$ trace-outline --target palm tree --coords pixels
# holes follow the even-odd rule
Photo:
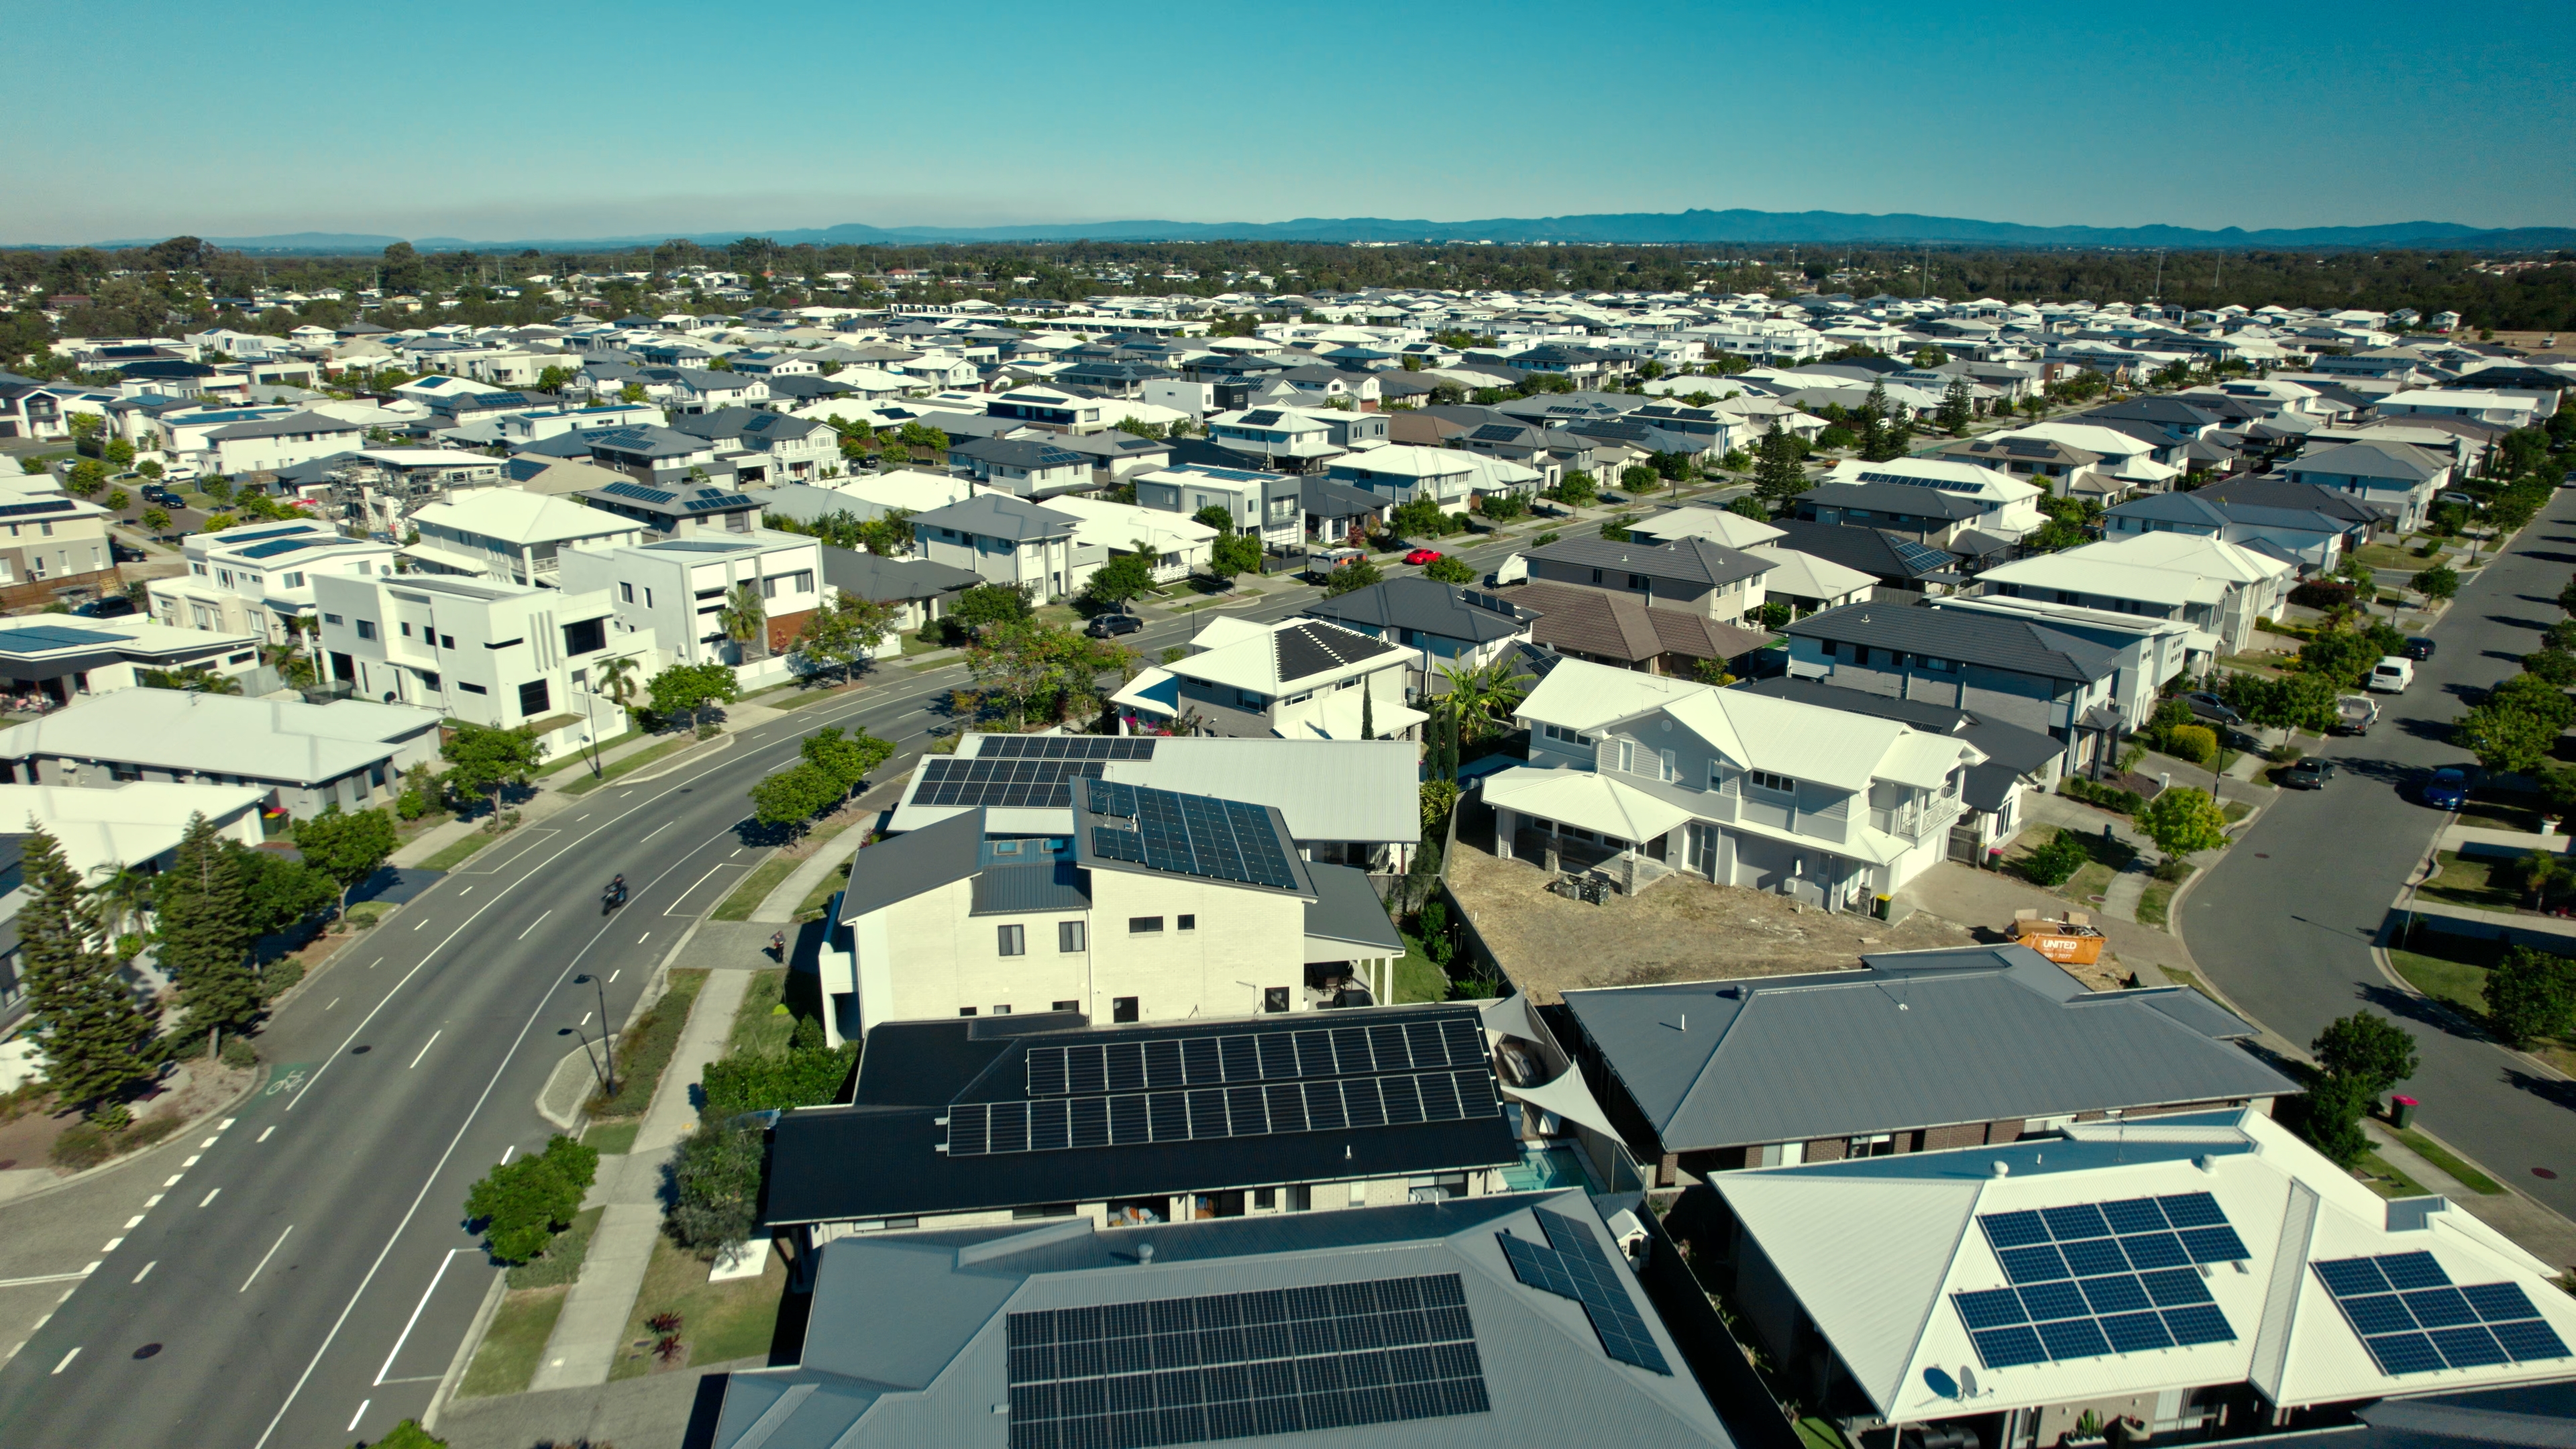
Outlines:
[[[89,893],[111,940],[126,933],[129,925],[137,932],[141,930],[143,914],[151,907],[153,876],[129,866],[114,862],[99,868],[106,875],[89,888]]]
[[[631,656],[619,656],[603,661],[594,667],[591,675],[593,692],[610,699],[622,707],[630,706],[637,692],[635,659]]]
[[[720,625],[725,635],[740,646],[746,660],[765,657],[766,612],[757,584],[747,582],[735,585],[727,595],[719,614]]]
[[[1515,672],[1506,661],[1498,660],[1479,666],[1442,665],[1441,672],[1450,685],[1448,699],[1456,714],[1464,741],[1471,742],[1482,738],[1488,730],[1509,719],[1529,691],[1528,678]]]

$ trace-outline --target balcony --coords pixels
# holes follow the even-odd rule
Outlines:
[[[1894,810],[1870,809],[1871,828],[1917,845],[1945,829],[1961,812],[1961,802],[1954,797],[1933,797]]]

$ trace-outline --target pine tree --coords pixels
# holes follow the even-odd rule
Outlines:
[[[158,961],[177,981],[187,1012],[187,1029],[207,1033],[210,1055],[219,1048],[223,1031],[244,1031],[258,1016],[261,1004],[257,982],[247,963],[253,942],[243,882],[213,825],[201,814],[193,817],[158,891]]]
[[[1938,424],[1942,430],[1956,436],[1966,432],[1974,413],[1968,382],[1963,377],[1953,379],[1946,390],[1937,415]]]
[[[1373,716],[1373,690],[1364,681],[1363,690],[1363,706],[1361,726],[1364,741],[1376,739]]]
[[[22,976],[28,987],[31,1015],[43,1030],[49,1082],[65,1101],[87,1105],[113,1102],[150,1077],[152,1069],[141,1050],[153,1033],[152,1021],[136,1004],[112,957],[97,948],[102,929],[95,909],[53,837],[35,828],[21,847],[27,901],[18,916]]]

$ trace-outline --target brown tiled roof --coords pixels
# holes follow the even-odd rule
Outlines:
[[[1700,613],[1650,607],[1635,596],[1573,585],[1533,582],[1511,590],[1511,601],[1541,613],[1533,627],[1532,642],[1599,659],[1637,664],[1670,653],[1692,658],[1731,659],[1768,643],[1769,634],[1717,622]]]

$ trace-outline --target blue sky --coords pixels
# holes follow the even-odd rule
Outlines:
[[[1537,4],[763,4],[443,4],[427,7],[16,0],[8,145],[0,148],[0,243],[334,231],[505,239],[823,226],[1374,215],[1442,220],[1699,207],[1928,213],[2040,224],[2303,226],[2429,219],[2491,226],[2576,224],[2576,3],[2491,3],[2455,11],[2379,3],[2110,6]]]

